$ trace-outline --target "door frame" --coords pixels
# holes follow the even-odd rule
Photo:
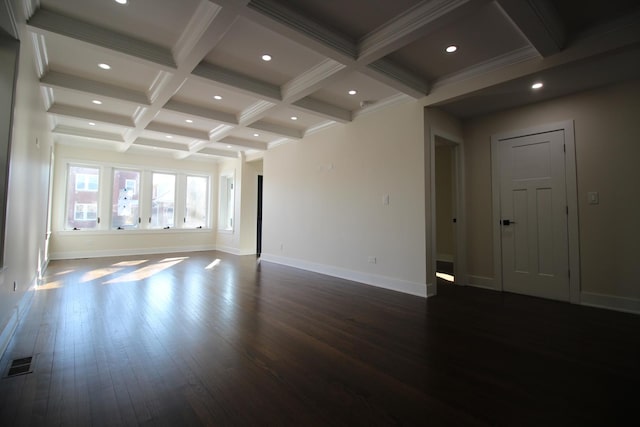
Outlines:
[[[430,137],[430,192],[431,196],[430,211],[431,218],[430,225],[431,243],[430,241],[431,255],[431,274],[434,276],[429,279],[434,280],[437,293],[437,282],[435,279],[437,255],[436,232],[436,203],[435,196],[436,192],[435,173],[435,138],[439,137],[454,143],[453,152],[454,163],[453,165],[455,177],[456,224],[454,237],[456,245],[454,256],[454,275],[456,279],[456,284],[463,285],[468,285],[466,258],[466,220],[464,168],[464,147],[463,140],[449,133],[440,130],[436,128],[431,128]]]
[[[578,202],[575,145],[574,123],[573,119],[559,122],[551,123],[538,126],[496,134],[491,136],[491,165],[492,201],[494,280],[494,286],[496,290],[503,291],[501,232],[500,221],[500,162],[498,146],[501,141],[515,138],[561,130],[564,132],[565,158],[565,181],[568,212],[567,216],[569,259],[569,269],[570,303],[580,304],[580,270]]]

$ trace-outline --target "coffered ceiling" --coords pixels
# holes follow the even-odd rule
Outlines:
[[[536,101],[640,75],[640,8],[636,0],[559,1],[529,0],[167,0],[113,0],[15,0],[15,6],[25,13],[30,39],[35,48],[35,63],[53,134],[58,142],[129,152],[160,153],[174,157],[211,160],[238,156],[239,152],[256,155],[274,146],[356,120],[358,116],[396,103],[416,101],[425,106],[436,105],[462,118]],[[530,88],[534,80],[545,83],[537,92]],[[446,47],[454,45],[458,50],[447,54]]]

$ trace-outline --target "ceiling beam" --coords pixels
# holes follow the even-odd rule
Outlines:
[[[345,65],[331,59],[326,59],[318,64],[314,67],[299,75],[282,86],[281,90],[283,101],[288,102],[293,102],[305,97],[325,86],[330,82],[343,77],[349,71]]]
[[[248,127],[254,129],[272,133],[279,135],[283,135],[287,137],[292,138],[301,139],[303,136],[303,132],[299,130],[290,128],[284,126],[271,123],[261,120],[259,120],[247,126]]]
[[[82,108],[59,104],[53,104],[47,112],[54,115],[82,119],[109,124],[133,128],[134,124],[130,117],[118,115]]]
[[[30,30],[37,33],[49,33],[67,37],[124,54],[151,64],[164,70],[174,70],[176,66],[171,51],[163,47],[127,36],[101,27],[41,8],[28,20],[27,24]]]
[[[317,115],[319,115],[329,120],[345,123],[352,121],[352,112],[342,108],[311,97],[305,97],[293,103],[293,106],[309,111]]]
[[[169,100],[164,106],[163,109],[169,111],[179,113],[191,117],[198,117],[210,120],[214,120],[220,122],[233,125],[237,125],[238,121],[235,115],[228,113],[214,110],[186,103],[173,100]]]
[[[150,105],[150,102],[145,93],[135,91],[104,83],[64,73],[52,71],[48,71],[40,80],[40,85],[45,87],[58,88],[70,90],[77,92],[88,93],[127,102],[144,105]]]
[[[97,139],[107,141],[117,142],[122,143],[124,142],[122,135],[109,132],[81,129],[69,126],[60,125],[56,125],[52,132],[53,134],[86,138]]]
[[[566,46],[567,35],[564,25],[550,0],[497,0],[497,2],[505,13],[529,41],[534,46],[541,56],[547,57],[561,51]]]
[[[280,89],[277,85],[273,85],[235,71],[211,64],[202,62],[193,70],[193,75],[209,81],[213,82],[231,89],[238,90],[246,94],[253,96],[258,96],[276,102],[282,100]]]
[[[189,151],[188,145],[173,142],[163,141],[145,138],[137,138],[132,145],[144,146],[156,148],[160,148],[181,151]]]
[[[229,151],[217,149],[209,147],[207,147],[193,153],[194,154],[202,154],[215,156],[229,158],[236,158],[238,157],[238,153],[234,151]]]
[[[209,141],[209,132],[203,131],[192,129],[188,129],[172,125],[165,124],[157,122],[151,122],[146,128],[146,130],[161,133],[174,135],[189,138],[205,141]]]
[[[221,143],[238,146],[243,148],[261,150],[263,151],[267,149],[268,144],[264,142],[260,141],[253,141],[231,136],[227,136],[219,141]]]

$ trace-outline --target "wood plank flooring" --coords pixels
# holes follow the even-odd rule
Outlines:
[[[450,285],[439,286],[439,295],[428,300],[317,274],[217,252],[195,253],[52,262],[26,316],[0,363],[4,377],[12,359],[37,355],[33,374],[0,379],[0,426],[54,425],[110,426],[123,425],[175,426],[328,425],[500,425],[509,426],[572,425],[636,425],[640,396],[640,316],[572,305],[523,296]]]

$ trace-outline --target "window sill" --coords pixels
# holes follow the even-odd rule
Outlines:
[[[125,229],[119,230],[115,229],[103,230],[65,230],[55,231],[51,234],[62,236],[87,235],[107,235],[130,234],[149,234],[172,233],[210,233],[214,230],[210,228],[176,228],[164,229],[160,228],[158,229]]]

